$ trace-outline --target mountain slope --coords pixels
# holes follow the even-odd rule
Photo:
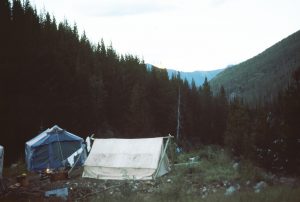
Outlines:
[[[194,80],[196,85],[197,86],[198,86],[202,85],[205,79],[206,76],[208,80],[208,81],[212,79],[219,73],[223,71],[225,69],[216,69],[218,70],[206,71],[200,71],[186,72],[180,71],[180,75],[182,79],[186,79],[191,85],[192,80]],[[175,74],[176,76],[177,72],[178,71],[171,69],[167,69],[168,74],[170,78]]]
[[[261,103],[266,101],[270,101],[277,96],[278,92],[286,87],[290,81],[291,75],[296,68],[300,66],[300,30],[282,40],[258,55],[246,61],[228,68],[219,74],[209,82],[214,93],[218,92],[221,85],[223,85],[229,97],[240,96],[249,104]]]
[[[180,76],[183,80],[186,79],[190,85],[192,81],[193,79],[194,81],[196,86],[201,86],[203,83],[205,79],[206,76],[208,80],[208,81],[212,79],[218,74],[224,70],[225,69],[216,69],[218,70],[204,71],[195,71],[191,72],[179,71],[180,75]],[[171,79],[173,75],[177,75],[178,71],[173,69],[166,69],[169,77]],[[154,66],[148,63],[147,62],[146,66],[149,71],[150,69]]]

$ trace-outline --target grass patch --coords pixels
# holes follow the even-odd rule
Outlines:
[[[159,193],[151,194],[153,195],[141,194],[131,195],[128,197],[121,196],[105,195],[99,196],[89,200],[90,201],[122,201],[126,202],[133,201],[144,201],[149,202],[153,201],[160,202],[174,202],[172,201],[181,202],[197,202],[201,201],[206,202],[298,202],[300,197],[300,188],[292,188],[285,186],[275,186],[266,188],[263,192],[259,193],[255,193],[252,191],[244,191],[238,192],[230,196],[224,196],[224,191],[219,191],[213,194],[210,194],[203,198],[198,194],[188,194],[183,190],[178,192],[171,187],[164,187],[165,189]]]
[[[203,182],[206,183],[216,182],[225,181],[233,181],[238,179],[239,177],[239,173],[235,170],[233,169],[231,165],[213,164],[210,162],[203,162],[201,166],[201,167],[203,171]]]
[[[233,168],[234,163],[233,158],[230,153],[226,150],[220,147],[212,145],[214,146],[204,146],[202,149],[188,153],[183,153],[179,155],[177,159],[179,163],[185,163],[189,162],[189,159],[195,157],[199,159],[198,164],[188,164],[175,168],[175,173],[183,173],[185,174],[192,173],[197,180],[201,180],[202,183],[208,183],[224,181],[246,181],[257,182],[263,180],[268,182],[268,176],[264,170],[254,165],[250,160],[246,160],[242,159],[239,163],[237,169]]]
[[[199,157],[199,164],[191,164],[184,167],[184,166],[175,169],[175,172],[184,173],[189,173],[193,174],[195,178],[203,183],[209,183],[223,181],[229,181],[236,180],[240,177],[240,173],[232,167],[233,163],[230,155],[227,151],[216,146],[207,146],[200,150],[192,152],[188,154],[182,154],[178,157],[179,163],[188,162],[190,158],[195,157]]]
[[[298,202],[300,197],[300,188],[293,188],[286,186],[273,186],[267,188],[260,193],[255,193],[252,191],[245,191],[239,192],[230,196],[224,196],[224,194],[220,192],[212,195],[208,195],[208,197],[204,199],[203,200],[203,201],[208,202],[257,202]]]
[[[76,201],[122,201],[126,202],[133,201],[153,201],[160,202],[177,201],[192,202],[196,201],[213,202],[250,202],[254,201],[263,202],[294,202],[299,201],[300,195],[300,186],[293,188],[285,184],[272,183],[272,179],[261,169],[256,166],[250,161],[242,159],[239,163],[238,167],[234,168],[234,162],[231,153],[217,146],[205,146],[199,150],[187,153],[181,153],[177,158],[178,166],[174,166],[174,169],[168,174],[153,181],[145,183],[136,183],[132,180],[122,181],[122,184],[111,189],[104,190],[86,197],[87,198],[80,198]],[[26,172],[26,168],[24,162],[18,162],[16,168],[4,168],[5,175],[16,176]],[[262,180],[269,184],[258,193],[255,193],[253,187],[256,183]],[[225,196],[226,189],[230,186],[236,186],[241,186],[231,195]],[[198,159],[196,163],[189,163],[194,156]],[[108,188],[112,184],[107,184]]]
[[[240,164],[239,175],[240,173],[240,180],[245,181],[250,180],[254,182],[257,182],[262,180],[264,181],[268,181],[267,175],[265,171],[262,169],[254,165],[251,161],[247,160],[242,160]]]

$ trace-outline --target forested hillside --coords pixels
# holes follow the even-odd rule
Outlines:
[[[19,158],[23,159],[25,142],[34,137],[42,130],[57,125],[83,138],[94,133],[98,137],[113,137],[132,138],[162,136],[170,134],[175,136],[179,116],[179,137],[175,142],[185,150],[191,150],[206,144],[217,144],[228,148],[236,157],[250,159],[271,170],[299,174],[300,168],[300,127],[299,123],[300,101],[299,31],[256,57],[226,70],[212,82],[215,94],[213,95],[207,77],[199,88],[193,81],[190,85],[187,80],[182,80],[180,74],[169,77],[166,69],[152,68],[148,69],[142,60],[135,56],[118,54],[111,45],[106,45],[103,40],[97,44],[91,43],[84,34],[79,34],[76,25],[70,25],[67,21],[58,22],[47,13],[37,13],[28,1],[12,0],[1,0],[0,5],[0,110],[1,143],[5,148],[5,164],[15,161]],[[257,93],[257,98],[272,90],[271,86],[283,85],[288,86],[280,95],[274,94],[271,102],[266,105],[258,105],[250,108],[238,96],[228,102],[226,92],[223,86],[217,87],[223,83],[230,93],[235,92],[247,99],[247,92]],[[226,77],[232,81],[220,80]],[[285,78],[285,83],[281,83],[281,78]]]
[[[242,97],[246,102],[254,105],[258,103],[261,104],[276,100],[278,92],[283,90],[287,87],[291,80],[291,75],[300,64],[300,30],[272,46],[256,56],[246,61],[227,69],[219,74],[212,80],[210,82],[213,92],[217,92],[220,86],[223,85],[228,95]]]
[[[190,72],[184,71],[179,71],[172,69],[167,68],[167,71],[170,79],[175,75],[180,74],[181,79],[186,80],[190,85],[194,82],[197,87],[201,86],[204,82],[206,78],[209,81],[215,77],[217,75],[225,69],[219,69],[207,71],[194,71]],[[148,70],[155,66],[151,64],[146,64]]]
[[[18,0],[11,1],[3,0],[0,4],[1,35],[0,40],[0,89],[1,142],[6,148],[6,160],[12,161],[23,155],[25,142],[38,134],[41,130],[51,127],[56,124],[80,136],[85,137],[94,133],[99,137],[141,137],[162,136],[170,134],[175,135],[177,120],[178,92],[181,92],[180,96],[181,102],[180,135],[185,139],[194,137],[204,142],[222,142],[222,138],[216,137],[224,134],[225,120],[219,102],[225,102],[225,96],[218,98],[213,98],[207,80],[202,88],[196,88],[195,84],[190,85],[175,74],[170,80],[166,70],[153,67],[148,71],[143,61],[133,55],[119,55],[111,45],[107,46],[103,41],[97,44],[91,44],[84,34],[79,34],[75,25],[70,25],[67,21],[58,22],[47,13],[38,14],[32,7],[28,0],[23,3]],[[214,116],[210,111],[220,111],[218,116]]]

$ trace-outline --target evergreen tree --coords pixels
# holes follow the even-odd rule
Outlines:
[[[293,74],[293,80],[292,82],[284,93],[281,105],[282,107],[282,118],[284,122],[283,127],[283,133],[285,134],[284,139],[285,144],[286,142],[286,147],[284,151],[286,158],[286,166],[287,170],[291,172],[296,173],[300,171],[300,159],[299,155],[300,149],[300,127],[299,123],[300,105],[300,66]]]
[[[200,112],[202,115],[200,120],[201,128],[199,131],[201,131],[200,134],[202,139],[202,143],[206,144],[211,143],[213,143],[213,141],[211,137],[212,133],[213,122],[212,121],[212,114],[213,110],[212,105],[212,93],[210,89],[210,86],[207,80],[207,78],[205,78],[205,80],[202,86],[200,93],[202,103],[201,106],[201,112]]]
[[[255,146],[254,136],[251,130],[251,128],[250,115],[248,110],[238,98],[236,98],[231,104],[230,102],[229,111],[227,124],[227,128],[225,134],[225,144],[237,155],[242,155],[248,157],[252,157],[254,152],[254,144]]]
[[[213,125],[214,127],[212,129],[212,142],[223,145],[224,143],[224,135],[226,128],[226,124],[228,116],[228,104],[226,95],[225,90],[223,86],[221,86],[220,89],[220,91],[216,97],[215,96],[214,102],[212,120],[213,118]]]
[[[128,130],[127,130],[132,137],[144,137],[152,133],[152,126],[150,116],[151,118],[150,112],[150,108],[146,98],[146,89],[145,84],[141,83],[137,83],[133,88],[131,94],[131,101],[129,111]]]
[[[0,45],[1,43],[0,50],[0,68],[3,67],[3,63],[7,62],[9,56],[11,52],[9,44],[10,40],[11,18],[10,1],[8,0],[2,0],[0,3],[0,24],[1,28],[0,35]]]
[[[3,143],[10,155],[6,160],[13,161],[24,152],[24,142],[37,135],[41,127],[47,128],[57,124],[83,137],[96,132],[98,137],[104,136],[105,131],[112,130],[115,137],[138,137],[163,136],[169,133],[176,135],[178,100],[180,88],[180,132],[185,142],[202,143],[216,143],[219,139],[211,138],[214,126],[213,116],[215,105],[219,105],[218,114],[222,108],[222,101],[214,102],[207,79],[201,88],[197,89],[194,82],[190,85],[187,80],[183,81],[178,73],[170,80],[166,69],[153,68],[149,70],[141,59],[135,56],[129,55],[118,55],[111,45],[107,47],[102,39],[95,47],[88,39],[85,33],[79,35],[76,24],[71,27],[66,20],[59,23],[47,13],[37,14],[28,1],[13,0],[10,8],[10,1],[4,0],[0,4],[1,41],[0,51],[0,122],[3,134]],[[14,151],[15,143],[18,149]],[[223,128],[218,126],[220,132]]]

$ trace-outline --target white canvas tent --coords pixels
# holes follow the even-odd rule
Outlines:
[[[163,138],[143,138],[139,139],[95,139],[89,155],[84,165],[84,169],[82,177],[101,179],[105,179],[122,180],[126,179],[147,180],[164,175],[170,170],[168,158],[164,151]]]

